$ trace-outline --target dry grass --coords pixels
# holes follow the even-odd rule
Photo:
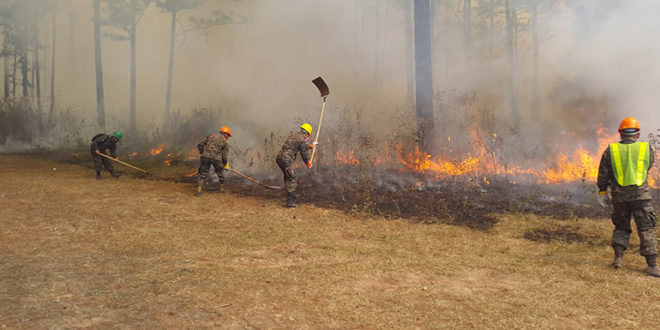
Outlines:
[[[538,328],[655,328],[660,314],[660,280],[643,275],[644,261],[632,248],[621,271],[608,269],[611,253],[608,243],[612,227],[609,220],[558,220],[518,214],[495,215],[499,221],[488,233],[442,224],[428,225],[406,221],[355,217],[341,212],[308,206],[292,210],[281,208],[281,201],[262,200],[229,194],[207,194],[194,199],[192,185],[130,178],[94,180],[94,171],[78,165],[55,163],[24,156],[0,156],[0,227],[3,233],[0,248],[0,327],[21,328],[119,327],[166,328]]]

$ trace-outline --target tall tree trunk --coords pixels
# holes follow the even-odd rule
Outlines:
[[[407,88],[406,99],[406,105],[414,105],[413,93],[414,95],[414,64],[413,33],[412,10],[412,0],[403,0],[404,11],[405,33],[406,61],[406,83]]]
[[[539,85],[539,52],[538,29],[538,0],[531,0],[532,24],[533,52],[533,73],[532,96],[532,111],[534,122],[538,122],[540,116]]]
[[[30,80],[32,83],[29,87],[29,94],[30,98],[34,101],[35,92],[35,88],[36,74],[35,75],[36,70],[34,64],[33,64],[30,69]],[[36,63],[38,60],[36,50],[32,52],[32,63]]]
[[[517,107],[516,78],[516,64],[514,44],[514,32],[513,11],[510,4],[510,0],[505,0],[505,13],[506,19],[507,41],[507,50],[509,66],[508,93],[509,94],[510,114],[510,121],[516,130],[519,123],[519,117]]]
[[[9,59],[7,54],[3,57],[4,75],[4,99],[8,99],[10,95],[10,83],[9,74],[10,68],[9,63]]]
[[[26,31],[26,22],[21,22],[17,29],[17,37],[20,39],[18,43],[19,46],[17,47],[19,59],[18,60],[21,67],[22,87],[22,96],[27,98],[29,94],[29,63],[27,51],[27,40],[26,36],[29,34]]]
[[[131,19],[129,35],[130,37],[130,129],[131,135],[135,137],[137,131],[136,126],[136,22],[136,0],[131,0]]]
[[[94,38],[95,60],[97,108],[97,118],[99,129],[105,129],[105,120],[104,97],[104,85],[103,78],[101,42],[100,23],[101,20],[100,15],[100,0],[93,0],[94,12]],[[51,83],[54,87],[54,67],[51,79]],[[52,105],[55,102],[51,102]],[[54,88],[53,93],[54,95]]]
[[[472,53],[471,38],[472,33],[471,28],[471,19],[472,15],[471,10],[472,12],[471,0],[464,0],[464,49],[465,63],[469,73],[470,72],[471,60]],[[467,75],[469,78],[470,74]]]
[[[371,80],[372,78],[372,83],[375,88],[378,88],[379,84],[380,58],[380,51],[381,38],[380,40],[381,32],[380,28],[381,22],[381,2],[377,1],[375,3],[375,8],[372,12],[375,17],[375,22],[374,26],[375,30],[374,36],[375,37],[371,38],[372,43],[370,55],[370,60],[372,67],[371,71],[372,73]]]
[[[432,70],[431,51],[431,44],[430,7],[429,0],[414,0],[415,59],[416,103],[416,111],[418,119],[419,141],[420,149],[427,152],[431,151],[434,127]]]
[[[171,26],[170,43],[170,47],[168,69],[167,87],[166,92],[165,109],[164,120],[166,126],[169,123],[171,106],[171,94],[173,78],[173,71],[175,51],[175,39],[176,25],[176,21],[177,11],[172,12]]]
[[[36,89],[37,107],[40,118],[42,114],[41,91],[40,69],[39,52],[39,38],[38,23],[35,18],[34,27],[34,38],[35,48],[34,52],[35,58],[33,66],[35,75],[34,81]],[[42,119],[39,120],[43,123]]]
[[[12,53],[13,57],[12,76],[12,97],[16,97],[16,80],[18,64],[17,59],[18,58],[16,49],[14,49],[13,54]]]
[[[22,50],[21,48],[20,57],[21,71],[22,81],[23,97],[28,97],[29,85],[30,85],[29,80],[29,71],[28,64],[29,66],[27,50],[23,48]]]
[[[449,39],[450,33],[450,7],[449,2],[445,7],[445,23],[444,27],[445,39],[444,45],[445,59],[444,86],[446,87],[450,85],[449,78],[449,72],[451,60],[451,51]]]
[[[488,37],[489,47],[489,59],[488,61],[489,65],[489,69],[492,70],[493,63],[494,49],[493,51],[494,43],[494,24],[495,10],[494,1],[496,0],[489,0],[489,33]]]
[[[56,37],[57,33],[56,28],[56,1],[53,2],[52,17],[52,41],[51,60],[50,93],[49,115],[48,120],[49,124],[52,125],[54,117],[55,97],[55,69],[56,47]],[[95,29],[95,39],[96,37],[96,6],[95,9],[95,15],[94,19]],[[95,3],[100,0],[94,0]]]

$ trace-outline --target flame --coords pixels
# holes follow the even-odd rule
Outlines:
[[[361,164],[359,160],[355,158],[355,150],[349,150],[347,154],[341,151],[337,151],[335,155],[335,159],[340,163],[345,164],[351,164],[356,165]]]
[[[397,144],[385,150],[394,149],[398,154],[393,158],[410,170],[422,173],[433,178],[440,180],[454,177],[467,176],[474,180],[482,181],[486,185],[491,183],[490,177],[497,176],[513,176],[508,180],[514,183],[519,183],[526,178],[537,183],[553,184],[557,185],[573,182],[596,182],[601,153],[611,142],[618,141],[618,134],[606,134],[605,127],[599,127],[596,132],[597,150],[593,144],[590,149],[579,143],[574,143],[577,138],[574,134],[562,133],[571,142],[577,146],[573,152],[563,152],[550,156],[537,167],[525,167],[514,164],[504,164],[499,161],[497,155],[498,135],[493,133],[489,134],[481,134],[478,127],[471,127],[469,131],[473,144],[473,152],[458,158],[433,155],[420,151],[417,146],[412,152],[404,153],[402,144]],[[338,163],[349,164],[359,164],[355,150],[337,151],[334,158]],[[390,155],[388,151],[376,158],[374,165],[389,163]],[[651,187],[656,187],[656,179],[649,177],[648,182]],[[447,137],[447,141],[451,142],[451,137]]]
[[[152,149],[151,148],[150,154],[153,156],[159,155],[163,150],[168,148],[168,144],[166,143],[161,143],[156,147]]]

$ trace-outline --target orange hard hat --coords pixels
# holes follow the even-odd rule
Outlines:
[[[640,128],[638,121],[634,118],[630,117],[627,117],[621,121],[618,131],[621,132],[624,130],[628,130],[631,131],[634,129],[639,132]]]
[[[231,131],[227,126],[222,126],[219,131],[225,133],[230,137],[232,136]]]

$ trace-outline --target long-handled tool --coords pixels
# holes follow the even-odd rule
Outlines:
[[[226,169],[234,173],[257,184],[269,189],[282,189],[281,187],[277,186],[273,186],[267,185],[258,181],[239,172],[233,169],[229,168]]]
[[[144,173],[147,174],[152,175],[152,174],[144,170],[127,163],[123,162],[118,159],[111,157],[100,152],[97,152],[97,154],[101,156],[116,162]]]
[[[327,95],[329,95],[329,89],[327,85],[321,77],[319,76],[312,81],[316,86],[320,92],[321,96],[323,100],[320,118],[314,143],[314,149],[312,149],[312,154],[310,158],[310,162],[312,162],[314,157],[321,127],[323,118]]]
[[[281,187],[277,186],[273,186],[267,185],[254,179],[239,172],[230,168],[225,168],[228,170],[238,175],[255,183],[269,189],[282,189]],[[195,172],[187,176],[191,177],[200,172],[196,171]]]

